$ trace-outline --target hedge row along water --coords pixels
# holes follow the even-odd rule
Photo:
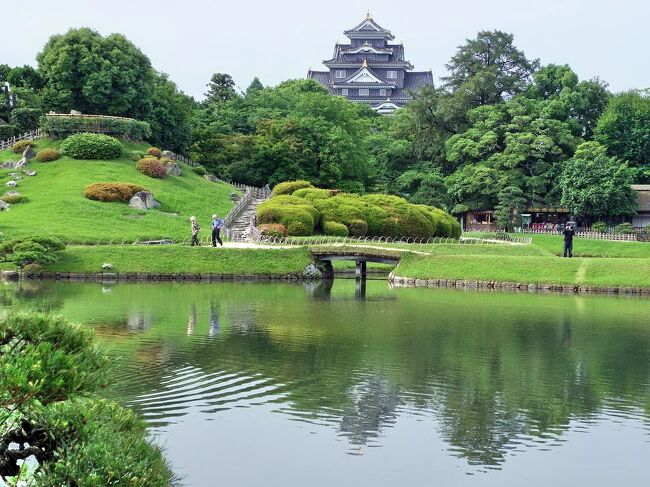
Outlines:
[[[449,237],[459,237],[461,232],[459,223],[450,215],[435,207],[411,204],[404,199],[396,196],[378,194],[360,195],[344,193],[332,190],[314,188],[311,184],[305,181],[291,181],[278,184],[273,190],[272,198],[258,207],[257,214],[259,223],[263,225],[280,225],[284,228],[274,227],[274,231],[295,236],[306,236],[318,233],[340,236],[374,236],[427,238],[436,236]]]

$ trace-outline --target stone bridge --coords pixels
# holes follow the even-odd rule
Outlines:
[[[394,252],[369,247],[368,249],[338,249],[334,248],[312,249],[311,251],[315,261],[320,263],[325,267],[324,278],[333,278],[334,276],[332,261],[356,261],[356,266],[355,279],[360,280],[365,280],[367,272],[367,262],[397,265],[400,259],[400,252]]]

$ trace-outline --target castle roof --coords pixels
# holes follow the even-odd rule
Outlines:
[[[371,38],[394,39],[394,37],[390,31],[382,27],[374,21],[374,20],[369,13],[366,18],[356,26],[351,29],[344,31],[344,33],[349,39],[358,38]]]

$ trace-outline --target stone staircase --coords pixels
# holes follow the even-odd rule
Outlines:
[[[267,199],[263,198],[252,198],[230,225],[228,225],[229,236],[231,241],[253,241],[252,229],[257,207]]]

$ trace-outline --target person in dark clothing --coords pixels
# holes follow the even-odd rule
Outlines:
[[[220,218],[216,215],[212,215],[212,247],[216,247],[217,240],[222,247],[223,243],[220,237],[220,231],[224,224],[224,220]]]
[[[575,234],[572,226],[567,225],[563,233],[564,237],[564,257],[573,258],[573,238]]]
[[[200,244],[198,239],[198,235],[200,230],[200,227],[195,217],[193,215],[191,218],[190,216],[191,227],[192,237],[191,242],[191,246],[199,246]]]

